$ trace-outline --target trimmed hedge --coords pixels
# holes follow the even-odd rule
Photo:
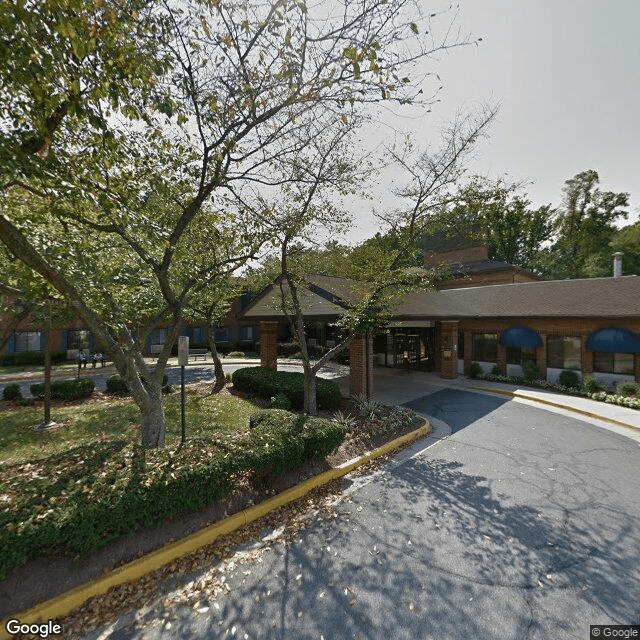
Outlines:
[[[3,400],[10,400],[10,401],[22,399],[22,395],[20,385],[16,383],[12,383],[5,386],[2,396]]]
[[[0,356],[0,366],[13,366],[36,365],[44,365],[44,353],[40,352],[18,352],[16,353],[9,353]],[[67,354],[66,351],[51,352],[51,358],[52,364],[59,364],[65,362],[67,358]]]
[[[51,381],[51,398],[57,400],[68,401],[80,399],[89,397],[93,393],[95,386],[93,379],[89,378],[81,378],[79,379]],[[37,383],[30,386],[31,394],[38,399],[43,399],[45,394],[44,387],[44,383]]]
[[[280,394],[287,395],[293,409],[302,410],[304,403],[304,377],[303,373],[293,372],[275,371],[265,367],[249,367],[236,370],[232,377],[234,386],[240,390],[248,393],[252,393],[262,398],[269,399]],[[334,381],[316,377],[317,407],[321,409],[333,410],[339,407],[341,399],[339,385]]]
[[[107,393],[123,395],[128,394],[129,391],[123,378],[118,374],[114,374],[107,379],[106,384],[106,389]],[[168,375],[164,373],[162,381],[162,389],[163,393],[169,393],[173,391],[173,386],[168,384]]]
[[[578,375],[575,371],[569,370],[563,370],[559,375],[558,382],[563,386],[573,388],[580,388],[580,379]]]
[[[250,435],[241,442],[221,438],[204,447],[202,442],[188,444],[175,455],[166,449],[144,450],[138,446],[119,441],[76,448],[50,457],[46,462],[58,468],[65,462],[64,470],[53,483],[47,478],[23,474],[19,479],[21,500],[15,509],[0,511],[0,580],[6,578],[13,568],[42,553],[55,549],[71,555],[83,554],[103,547],[109,542],[144,527],[149,528],[185,513],[199,510],[209,503],[229,495],[238,477],[249,469],[269,478],[295,468],[305,459],[325,456],[343,441],[347,430],[345,426],[323,418],[300,416],[281,410],[263,410],[252,417]]]

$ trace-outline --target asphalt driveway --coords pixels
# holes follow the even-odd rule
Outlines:
[[[85,638],[152,639],[222,638],[335,639],[530,639],[589,638],[589,624],[640,624],[640,448],[636,442],[582,421],[523,404],[465,391],[442,389],[410,401],[408,405],[449,424],[452,433],[449,437],[419,443],[371,476],[355,480],[349,491],[350,499],[339,503],[337,517],[323,516],[292,543],[267,549],[260,561],[237,565],[225,574],[230,593],[202,603],[197,610],[179,605],[139,614],[138,622],[124,617],[113,631],[92,632]]]

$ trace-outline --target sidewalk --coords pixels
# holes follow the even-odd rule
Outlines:
[[[640,411],[629,408],[575,396],[563,394],[553,391],[475,379],[471,379],[460,376],[452,380],[445,380],[435,373],[381,368],[374,370],[374,398],[388,404],[402,404],[416,398],[442,389],[449,388],[476,392],[510,396],[517,400],[536,403],[552,409],[563,410],[624,428],[637,430],[640,435]]]

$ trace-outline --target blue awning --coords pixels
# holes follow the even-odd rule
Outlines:
[[[586,343],[586,347],[591,350],[596,351],[619,353],[640,353],[640,336],[637,335],[627,330],[621,329],[609,328],[594,332],[588,339]]]
[[[525,327],[513,327],[503,332],[500,338],[500,344],[509,347],[541,347],[543,343],[541,337],[537,332]]]

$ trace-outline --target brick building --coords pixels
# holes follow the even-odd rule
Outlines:
[[[537,275],[513,265],[489,259],[487,247],[482,241],[456,238],[425,243],[425,266],[447,265],[451,277],[435,282],[435,290],[409,294],[398,304],[385,334],[355,339],[350,348],[352,392],[365,392],[371,388],[371,369],[373,365],[433,370],[446,379],[469,373],[471,362],[477,362],[486,373],[496,368],[509,375],[521,375],[523,362],[534,361],[545,379],[556,381],[563,370],[574,370],[579,377],[591,375],[610,386],[622,380],[640,380],[640,276],[622,276],[619,267],[614,277],[576,280],[542,281]],[[351,282],[341,278],[313,275],[303,302],[308,329],[314,340],[331,347],[336,337],[324,340],[345,308],[358,299]],[[272,286],[264,290],[240,315],[269,328],[269,344],[262,342],[262,349],[273,351],[276,332],[273,323],[281,323],[279,288]]]

